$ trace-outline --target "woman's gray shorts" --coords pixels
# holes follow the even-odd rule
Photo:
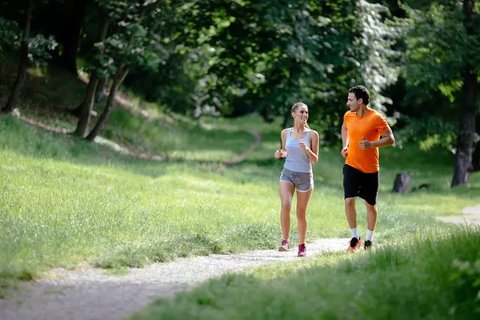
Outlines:
[[[293,184],[297,189],[297,191],[304,192],[310,191],[314,187],[313,177],[313,173],[291,171],[284,168],[281,173],[280,177],[280,181],[286,181]]]

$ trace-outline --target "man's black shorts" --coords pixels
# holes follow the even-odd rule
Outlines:
[[[378,191],[379,181],[379,177],[378,172],[372,173],[365,173],[357,169],[345,164],[343,170],[344,180],[343,178],[344,194],[345,198],[357,197],[358,196],[365,200],[369,205],[375,205]]]

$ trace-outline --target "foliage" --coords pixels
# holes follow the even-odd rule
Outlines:
[[[16,22],[0,17],[0,57],[5,54],[6,49],[10,47],[13,42],[18,41],[20,32],[18,24]]]
[[[28,39],[28,46],[29,50],[28,61],[34,66],[40,66],[44,65],[52,58],[51,54],[56,48],[58,44],[52,36],[45,37],[43,34],[37,34]],[[21,33],[21,29],[16,22],[0,17],[0,57],[4,52],[9,51],[17,50],[20,46]]]
[[[467,36],[463,24],[463,14],[462,9],[458,1],[451,1],[444,4],[433,2],[426,11],[416,10],[406,7],[411,26],[405,41],[406,45],[405,64],[405,78],[409,87],[420,87],[427,91],[439,92],[447,97],[453,103],[461,87],[463,67],[466,61],[473,57],[472,65],[479,65],[479,57],[473,52],[477,52],[480,39],[479,35]]]
[[[52,36],[46,38],[41,34],[39,34],[29,40],[29,52],[28,59],[32,65],[37,66],[46,65],[47,61],[52,58],[51,52],[55,50],[58,44]]]
[[[386,111],[396,119],[396,125],[394,129],[398,144],[417,143],[427,149],[437,144],[454,153],[461,120],[461,110],[464,103],[462,90],[465,69],[480,71],[479,57],[477,53],[480,36],[480,29],[477,24],[473,34],[468,35],[464,25],[464,15],[461,1],[443,0],[441,1],[405,1],[401,3],[397,11],[397,16],[394,20],[396,26],[402,30],[401,40],[397,45],[395,49],[402,53],[400,73],[398,81],[386,89],[386,94],[392,97],[393,103]],[[479,16],[478,3],[477,1],[476,20]],[[477,107],[479,101],[477,97]]]
[[[359,46],[363,47],[361,51],[356,54],[356,56],[367,56],[359,61],[358,61],[362,75],[363,81],[370,90],[374,97],[372,104],[373,108],[386,112],[385,104],[392,104],[392,100],[382,95],[382,91],[389,85],[396,83],[399,71],[399,63],[400,53],[393,49],[402,35],[402,28],[391,20],[383,21],[387,18],[391,18],[391,14],[387,7],[377,4],[372,4],[366,1],[362,0],[358,4],[358,12],[362,29],[361,37],[357,38],[353,44],[354,51]]]
[[[454,259],[452,263],[454,270],[450,276],[450,280],[456,285],[456,293],[458,296],[459,303],[451,308],[457,313],[467,313],[473,310],[473,313],[480,314],[480,258],[473,262],[467,261],[463,261],[459,259]]]
[[[381,5],[371,5],[364,1],[353,4],[349,1],[325,2],[319,3],[315,1],[293,2],[280,1],[275,3],[250,1],[190,1],[175,8],[175,25],[170,25],[170,54],[157,71],[135,75],[126,83],[140,90],[144,82],[145,95],[151,99],[163,99],[173,111],[199,115],[218,111],[222,116],[236,116],[255,111],[260,112],[267,121],[274,115],[288,116],[288,110],[295,101],[304,100],[311,108],[311,120],[325,133],[328,141],[335,140],[344,110],[345,91],[354,84],[365,82],[378,97],[376,107],[387,101],[379,92],[395,79],[396,67],[386,60],[394,56],[391,47],[398,34],[397,28],[385,23],[389,11]],[[360,12],[364,18],[361,22],[354,18],[354,14]]]

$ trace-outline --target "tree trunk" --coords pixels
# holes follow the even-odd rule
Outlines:
[[[471,172],[475,172],[480,171],[480,142],[477,142],[476,145],[472,158],[472,161]]]
[[[104,77],[100,79],[99,80],[95,96],[95,102],[99,102],[103,99],[104,91],[105,86],[107,78],[105,77]]]
[[[395,178],[394,183],[392,190],[392,192],[399,193],[405,194],[408,190],[409,183],[411,179],[411,175],[407,172],[400,172],[402,173],[397,173]]]
[[[76,75],[77,73],[77,66],[76,64],[78,49],[81,37],[81,33],[87,5],[90,0],[74,0],[73,4],[68,15],[68,19],[64,21],[65,26],[64,30],[59,30],[59,36],[58,41],[64,47],[55,63]]]
[[[83,138],[87,130],[90,120],[90,116],[95,100],[95,93],[97,88],[98,80],[96,76],[92,75],[90,79],[88,84],[85,98],[83,102],[80,107],[79,113],[79,117],[76,129],[74,133],[75,136]]]
[[[84,137],[89,125],[91,113],[94,104],[96,100],[96,94],[98,87],[99,82],[101,81],[96,74],[92,72],[87,88],[86,94],[84,100],[80,106],[76,108],[73,112],[78,115],[78,120],[77,127],[74,133],[75,136],[80,137]],[[104,14],[104,17],[101,23],[101,30],[99,39],[102,43],[105,41],[108,29],[109,21],[108,16]],[[103,55],[104,51],[103,47],[99,51],[99,55]]]
[[[93,141],[103,127],[113,108],[113,104],[115,97],[118,88],[125,78],[128,72],[128,66],[122,64],[118,69],[114,77],[111,85],[109,94],[107,99],[105,108],[103,111],[94,127],[85,139],[89,141]]]
[[[28,3],[25,14],[25,21],[23,33],[21,42],[21,46],[19,56],[19,61],[17,75],[16,79],[9,97],[6,104],[1,111],[6,113],[10,113],[14,110],[24,84],[26,78],[28,65],[28,55],[29,51],[28,46],[31,24],[33,8],[34,8],[34,0],[29,0]]]
[[[472,157],[474,149],[475,139],[475,106],[476,98],[477,78],[474,66],[472,66],[470,61],[467,60],[464,71],[464,78],[462,92],[462,114],[459,133],[457,139],[457,145],[455,157],[455,164],[451,187],[468,184],[469,171],[472,166]],[[474,33],[474,0],[463,0],[465,18],[464,23],[468,36]]]

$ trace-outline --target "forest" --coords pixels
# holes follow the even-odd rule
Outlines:
[[[53,70],[61,70],[84,83],[82,91],[76,99],[55,110],[74,114],[77,120],[74,136],[91,142],[101,131],[115,106],[114,100],[120,89],[133,92],[164,110],[193,117],[224,117],[233,118],[256,112],[268,123],[275,117],[283,117],[283,127],[288,125],[290,106],[297,101],[303,101],[312,108],[310,122],[320,133],[322,146],[339,145],[339,133],[348,89],[355,84],[365,85],[373,96],[371,107],[386,115],[396,135],[398,145],[417,144],[425,150],[439,146],[453,154],[451,187],[468,184],[469,173],[480,170],[478,76],[480,68],[480,4],[473,0],[407,0],[357,1],[217,0],[147,0],[137,1],[115,0],[22,0],[18,1],[2,1],[0,5],[0,103],[1,113],[21,112],[22,89],[33,75],[47,76]]]

